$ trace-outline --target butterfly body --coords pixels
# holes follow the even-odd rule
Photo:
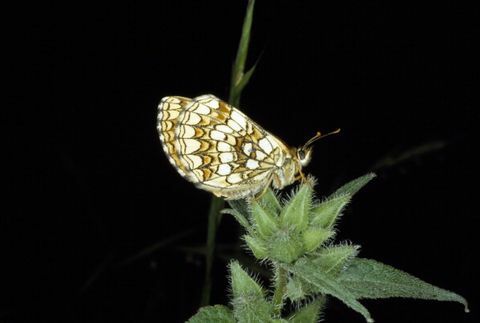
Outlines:
[[[305,146],[301,148],[291,148],[276,137],[265,130],[237,109],[212,95],[203,95],[192,99],[178,96],[169,96],[162,99],[159,105],[157,127],[164,150],[171,163],[183,177],[192,182],[198,187],[229,200],[245,198],[257,195],[270,186],[280,189],[295,182],[302,175],[301,170],[309,161],[311,149]]]

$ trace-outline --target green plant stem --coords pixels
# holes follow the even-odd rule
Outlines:
[[[250,38],[250,33],[253,20],[253,11],[255,0],[249,0],[243,24],[241,37],[240,39],[235,61],[232,67],[231,80],[229,95],[229,103],[236,107],[239,107],[241,93],[251,75],[255,66],[245,76],[245,66],[248,54]]]
[[[276,270],[275,283],[275,289],[272,301],[274,308],[274,315],[279,317],[281,315],[281,311],[283,306],[283,301],[286,290],[287,278],[287,271],[283,268],[279,267],[278,266]]]
[[[253,17],[253,11],[255,0],[249,0],[243,26],[235,61],[233,65],[229,95],[229,103],[234,106],[238,107],[240,100],[241,93],[248,81],[254,71],[254,67],[250,69],[247,73],[244,73],[245,65],[247,59],[250,35]],[[211,201],[208,216],[208,226],[206,250],[206,265],[204,281],[200,305],[205,306],[210,303],[210,298],[212,283],[211,273],[212,269],[215,245],[216,232],[221,220],[221,216],[220,212],[224,207],[225,202],[220,198],[214,196]]]
[[[252,75],[255,68],[255,66],[250,69],[247,73],[244,73],[248,52],[248,47],[250,40],[250,31],[252,27],[253,13],[253,8],[255,4],[255,0],[248,0],[247,11],[243,22],[242,33],[238,46],[237,55],[233,64],[231,81],[228,102],[232,105],[238,107],[243,89]],[[212,275],[213,257],[215,249],[215,238],[217,234],[217,229],[221,220],[221,216],[220,212],[223,208],[225,203],[222,199],[214,196],[210,203],[210,209],[208,213],[208,221],[207,244],[204,285],[203,284],[202,294],[200,302],[200,306],[204,306],[210,304],[210,292],[212,288]]]
[[[221,217],[220,211],[224,208],[224,201],[220,198],[213,196],[211,202],[208,217],[207,239],[206,248],[206,264],[204,281],[204,285],[202,291],[201,302],[200,306],[207,306],[210,302],[210,298],[212,283],[212,277],[211,273],[213,264],[213,259],[215,247],[215,241],[216,233]]]

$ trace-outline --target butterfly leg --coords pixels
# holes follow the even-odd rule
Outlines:
[[[295,177],[295,181],[301,180],[300,181],[302,182],[300,183],[305,183],[307,180],[305,174],[301,171],[303,170],[299,170],[299,174]]]
[[[273,180],[273,175],[267,182],[267,183],[263,189],[253,197],[253,200],[258,202],[260,199],[266,192],[270,187],[271,184]]]

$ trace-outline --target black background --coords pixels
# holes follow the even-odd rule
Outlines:
[[[245,1],[159,1],[150,4],[126,3],[88,5],[84,3],[25,5],[4,11],[9,19],[4,50],[10,76],[6,108],[7,152],[5,211],[1,217],[0,322],[182,322],[196,311],[202,286],[204,259],[198,252],[205,239],[209,195],[180,178],[163,154],[155,128],[157,102],[165,95],[195,96],[209,92],[226,99],[230,75],[245,9]],[[344,2],[258,1],[255,12],[249,66],[262,54],[256,71],[242,98],[241,110],[291,145],[300,145],[316,132],[342,128],[342,133],[316,143],[314,158],[307,171],[318,178],[317,193],[326,195],[345,182],[374,169],[380,176],[356,196],[340,223],[338,239],[362,244],[362,257],[377,259],[467,297],[474,312],[466,316],[459,304],[405,300],[364,301],[377,322],[474,322],[477,299],[474,287],[477,279],[473,261],[477,256],[478,216],[473,155],[478,144],[474,139],[479,107],[479,9],[463,2],[435,3],[364,1]],[[238,224],[226,216],[220,227],[218,242],[221,248],[214,266],[213,303],[226,304],[228,291],[225,267],[232,252],[228,246],[238,244]],[[327,322],[363,322],[361,317],[334,299],[326,310]],[[123,262],[142,250],[180,234],[180,238],[135,261]]]

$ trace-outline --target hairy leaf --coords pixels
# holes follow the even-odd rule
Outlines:
[[[270,322],[272,311],[272,306],[265,298],[265,293],[262,287],[242,269],[238,262],[235,261],[230,264],[230,272],[231,286],[233,297],[232,301],[234,317],[239,322]]]
[[[439,288],[402,271],[376,261],[368,259],[357,258],[353,260],[351,265],[345,271],[341,276],[339,282],[357,298],[381,298],[400,297],[442,301],[451,301],[458,302],[464,305],[466,311],[468,312],[468,306],[467,302],[462,296],[444,289]]]
[[[345,245],[338,245],[327,247],[322,249],[312,261],[316,266],[317,264],[319,270],[331,276],[337,276],[345,268],[349,261],[355,257],[358,254],[359,246],[353,245],[343,244]]]
[[[311,252],[315,250],[321,246],[324,242],[331,238],[334,234],[334,231],[319,227],[311,227],[304,231],[302,235],[305,251],[307,252]]]
[[[278,215],[280,212],[282,207],[274,191],[270,188],[268,188],[265,193],[261,196],[260,202],[271,214]]]
[[[235,210],[246,218],[250,217],[249,216],[249,208],[248,204],[245,200],[241,199],[242,200],[232,200],[228,201],[229,205]]]
[[[307,259],[298,260],[295,265],[289,268],[290,272],[298,277],[308,284],[318,292],[336,297],[338,299],[354,310],[363,315],[367,322],[373,322],[369,312],[362,304],[357,301],[356,296],[341,284],[338,283],[335,278],[322,272],[315,264]]]
[[[342,194],[344,195],[339,195],[322,202],[314,206],[311,212],[311,225],[316,226],[327,229],[330,229],[338,218],[342,211],[345,206],[346,206],[352,197],[348,194]]]
[[[351,181],[341,187],[332,194],[334,196],[348,194],[352,196],[356,193],[371,180],[377,176],[373,173],[370,173]]]
[[[236,209],[223,209],[221,212],[221,214],[225,214],[232,215],[242,227],[244,227],[247,231],[250,230],[250,224],[245,216]]]
[[[319,322],[321,311],[325,303],[325,297],[319,297],[314,301],[301,308],[297,311],[290,317],[289,322],[294,323],[315,323]]]
[[[265,259],[268,255],[268,250],[263,240],[253,237],[249,235],[245,235],[243,238],[245,241],[247,245],[253,253],[256,258],[259,259]]]
[[[299,231],[305,230],[308,225],[313,193],[312,184],[306,183],[301,185],[299,190],[294,194],[283,209],[280,215],[282,225],[295,228]]]
[[[192,317],[186,323],[204,323],[208,322],[213,323],[236,323],[232,311],[228,307],[221,305],[211,306],[203,307]]]
[[[251,208],[252,218],[255,225],[255,229],[260,235],[263,239],[269,238],[272,234],[278,230],[278,219],[275,215],[270,213],[269,209],[265,208],[255,201],[252,201],[250,206]]]

